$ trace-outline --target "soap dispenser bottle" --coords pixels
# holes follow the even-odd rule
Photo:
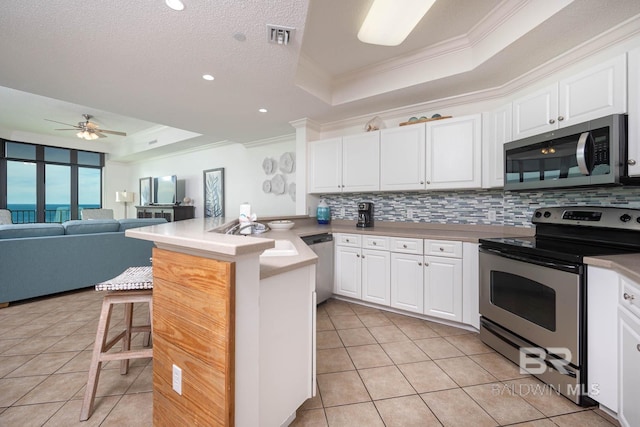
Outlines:
[[[318,224],[329,224],[331,215],[330,214],[330,208],[327,204],[324,199],[322,199],[317,208],[317,220]]]

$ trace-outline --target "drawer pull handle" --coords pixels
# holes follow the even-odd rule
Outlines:
[[[417,264],[420,266],[422,266],[422,263],[420,262]]]
[[[357,257],[360,257],[360,254],[357,254]]]
[[[442,247],[439,248],[440,251],[444,251],[444,248]]]
[[[625,292],[623,295],[623,298],[626,300],[633,300],[635,299],[635,295],[631,294],[629,294]]]
[[[405,244],[403,244],[403,248],[406,249],[407,247],[407,245]]]
[[[640,345],[639,343],[636,347],[639,352],[640,352]]]
[[[375,247],[377,244],[375,241],[371,243],[374,245]]]
[[[430,265],[428,264],[430,263],[426,262],[425,261],[424,266],[428,267]]]

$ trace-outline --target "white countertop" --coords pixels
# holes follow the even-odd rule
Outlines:
[[[284,231],[271,231],[261,234],[248,236],[240,235],[229,235],[219,232],[232,226],[235,222],[226,220],[222,218],[197,218],[193,219],[125,230],[126,237],[152,241],[159,247],[182,252],[199,254],[206,257],[227,259],[253,253],[260,253],[275,246],[275,240],[288,240],[292,242],[299,255],[287,256],[260,257],[260,278],[262,279],[307,265],[317,263],[317,256],[299,237],[298,230]]]

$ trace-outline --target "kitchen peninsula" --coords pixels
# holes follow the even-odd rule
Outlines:
[[[127,231],[127,237],[153,241],[156,245],[153,255],[154,285],[153,336],[154,343],[153,382],[154,398],[153,425],[222,425],[226,426],[287,425],[293,420],[297,408],[312,395],[315,388],[315,254],[291,231],[274,231],[255,237],[228,235],[217,232],[227,228],[231,223],[219,218],[200,218]],[[290,242],[285,252],[267,252],[283,241]]]

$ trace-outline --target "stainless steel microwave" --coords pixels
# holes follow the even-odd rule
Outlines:
[[[616,114],[504,144],[505,173],[504,186],[505,190],[520,190],[595,185],[618,184],[625,171],[627,148],[627,115]]]

